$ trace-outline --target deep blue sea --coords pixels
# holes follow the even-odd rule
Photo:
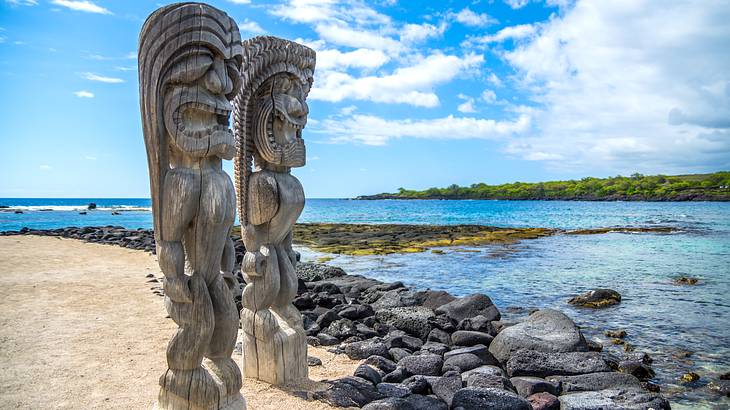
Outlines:
[[[634,202],[506,201],[361,201],[330,199],[308,199],[300,222],[440,224],[477,224],[510,227],[550,227],[567,229],[630,226],[670,226],[681,230],[677,234],[643,234],[561,235],[526,241],[510,246],[488,246],[473,248],[444,248],[444,254],[425,253],[379,256],[330,256],[300,248],[305,260],[316,260],[324,256],[334,257],[327,263],[343,267],[349,273],[360,274],[388,281],[401,280],[408,286],[446,290],[456,295],[482,292],[490,295],[508,320],[517,318],[526,311],[513,308],[558,308],[572,317],[591,338],[604,343],[607,349],[617,349],[601,334],[604,329],[625,329],[628,333],[627,341],[638,350],[650,353],[664,393],[670,397],[674,408],[730,408],[730,399],[714,394],[707,383],[730,370],[730,203],[701,202],[656,203]],[[0,204],[11,208],[0,209],[0,230],[78,226],[119,225],[129,228],[149,228],[152,224],[149,199],[85,199],[0,199]],[[595,287],[609,287],[621,292],[623,299],[620,305],[599,311],[576,309],[565,303],[572,296]],[[697,372],[703,379],[690,388],[679,383],[678,378],[687,371]],[[702,282],[696,286],[678,286],[671,283],[679,275],[698,277]],[[79,215],[89,202],[96,202],[98,209]],[[689,357],[681,358],[685,351],[693,352]]]

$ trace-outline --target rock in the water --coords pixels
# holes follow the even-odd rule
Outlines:
[[[451,339],[453,344],[459,346],[473,346],[479,344],[487,346],[493,341],[493,337],[487,333],[480,332],[476,331],[470,331],[460,330],[455,332],[451,335]]]
[[[363,407],[362,406],[363,410],[416,410],[411,403],[403,399],[394,397],[389,397],[387,398],[371,402]]]
[[[558,398],[554,395],[546,392],[540,392],[542,393],[537,393],[530,396],[527,399],[532,406],[532,410],[560,410],[560,402]]]
[[[471,295],[456,299],[435,309],[436,314],[445,314],[449,317],[457,321],[481,315],[488,319],[489,321],[500,320],[501,316],[498,310],[489,297],[483,294],[473,294]]]
[[[428,383],[429,383],[434,394],[450,406],[451,406],[453,397],[456,392],[462,388],[462,379],[459,373],[451,372],[441,377],[427,377]]]
[[[398,366],[402,366],[404,368],[410,373],[414,375],[421,375],[436,376],[440,375],[443,363],[443,359],[437,355],[426,354],[424,355],[416,355],[405,357],[398,362]]]
[[[399,383],[390,383],[384,382],[377,385],[377,390],[384,395],[388,397],[392,397],[401,398],[405,397],[411,394],[411,390],[405,386]]]
[[[380,310],[376,312],[376,319],[382,323],[404,331],[414,336],[425,339],[431,330],[431,326],[428,319],[435,316],[432,310],[425,307],[413,306],[411,307],[399,307]]]
[[[354,371],[354,376],[367,380],[376,385],[380,383],[384,374],[381,370],[377,369],[366,364],[362,364]]]
[[[431,396],[426,396],[418,394],[412,394],[404,399],[412,404],[416,409],[441,410],[448,410],[448,406],[442,401],[435,397]]]
[[[602,372],[571,376],[550,376],[545,379],[554,383],[560,384],[562,392],[566,393],[603,390],[608,389],[637,389],[641,388],[640,381],[633,375],[617,372]]]
[[[514,352],[524,349],[545,352],[566,352],[587,351],[587,344],[582,334],[576,325],[569,317],[558,311],[549,309],[545,309],[534,313],[528,317],[525,321],[506,328],[499,333],[490,344],[489,350],[500,363],[506,363]]]
[[[554,375],[563,375],[567,376],[601,372],[607,372],[611,370],[599,353],[594,352],[547,353],[531,350],[519,350],[512,355],[505,367],[509,377],[524,376],[546,377]]]
[[[472,353],[461,353],[463,354],[452,355],[444,360],[444,367],[448,366],[452,366],[458,368],[460,373],[466,371],[488,364],[486,362],[474,354]]]
[[[639,390],[606,389],[605,390],[568,394],[559,397],[562,410],[593,410],[616,409],[657,410],[670,409],[669,402],[658,394],[646,392]]]
[[[362,341],[356,342],[345,345],[344,350],[348,357],[353,360],[359,360],[367,358],[374,355],[381,356],[387,358],[389,355],[387,346],[382,341],[375,339],[369,339]]]
[[[452,404],[452,408],[456,409],[459,408],[465,410],[532,410],[532,407],[527,400],[515,394],[502,389],[466,387],[456,392],[453,398]]]
[[[554,383],[543,378],[523,376],[521,377],[514,377],[510,379],[510,381],[519,395],[526,398],[536,393],[546,392],[555,395],[559,395],[559,383]]]
[[[376,390],[375,386],[368,381],[357,377],[346,377],[332,382],[326,390],[315,392],[313,397],[318,400],[324,401],[336,407],[361,407],[370,402],[384,398],[385,396]]]
[[[570,299],[567,303],[582,307],[593,308],[602,308],[614,305],[621,302],[621,295],[616,291],[611,289],[599,288],[587,292],[581,295],[576,296]]]
[[[441,291],[426,290],[414,293],[414,297],[418,305],[427,307],[431,309],[435,309],[439,307],[456,299],[456,298],[447,292]]]
[[[364,362],[364,364],[368,364],[381,370],[387,374],[395,370],[397,366],[394,362],[381,355],[372,355],[367,358]]]

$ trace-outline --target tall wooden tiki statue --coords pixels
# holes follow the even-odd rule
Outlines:
[[[291,167],[302,167],[305,163],[305,146],[301,134],[307,119],[308,107],[305,101],[313,81],[315,62],[315,52],[307,47],[275,37],[261,36],[243,42],[242,90],[235,100],[234,116],[237,150],[235,169],[243,241],[247,250],[241,267],[247,284],[242,295],[241,325],[243,332],[243,375],[279,385],[297,382],[307,378],[306,341],[301,315],[292,303],[297,291],[297,278],[295,271],[298,255],[292,248],[292,229],[304,206],[304,193],[301,184],[290,172]]]
[[[229,126],[232,101],[240,87],[240,70],[243,50],[236,22],[221,11],[202,3],[179,3],[157,9],[145,22],[139,38],[139,65],[140,99],[144,136],[148,158],[155,236],[160,267],[164,274],[165,305],[170,316],[179,327],[166,348],[168,368],[160,378],[159,409],[219,409],[228,406],[245,408],[240,392],[242,381],[239,367],[231,357],[237,337],[238,319],[233,294],[234,247],[229,235],[235,216],[235,190],[230,178],[222,169],[222,160],[234,158],[235,152],[234,138]]]

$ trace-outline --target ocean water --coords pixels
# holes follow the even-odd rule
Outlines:
[[[708,383],[730,369],[730,203],[697,202],[665,203],[626,202],[512,201],[361,201],[309,198],[300,222],[438,224],[474,224],[522,227],[548,227],[569,229],[628,226],[671,226],[681,231],[670,234],[644,234],[560,235],[522,242],[516,245],[467,248],[443,248],[444,254],[426,253],[379,256],[326,255],[301,248],[304,260],[316,260],[324,256],[334,258],[327,263],[343,267],[348,273],[364,275],[387,281],[399,280],[412,287],[446,290],[458,296],[482,291],[492,298],[509,321],[526,314],[526,309],[550,307],[564,311],[580,325],[589,338],[602,342],[607,349],[618,351],[602,333],[606,329],[625,329],[629,335],[626,339],[636,350],[651,353],[658,381],[675,408],[730,409],[730,400],[713,392]],[[152,224],[149,199],[0,199],[0,205],[10,206],[0,210],[0,230],[16,230],[22,227],[49,228],[72,226],[121,225],[130,228],[149,228]],[[623,299],[621,305],[598,311],[574,308],[566,303],[569,297],[596,287],[609,287],[621,292]],[[693,386],[682,385],[677,379],[687,371],[697,372],[703,378]],[[701,278],[698,286],[678,286],[671,280],[682,275]],[[95,202],[99,209],[78,215],[89,202]]]

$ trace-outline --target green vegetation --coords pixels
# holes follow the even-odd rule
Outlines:
[[[408,190],[401,187],[397,193],[385,193],[360,197],[356,199],[494,199],[517,200],[592,200],[601,201],[622,200],[647,201],[730,201],[730,172],[717,172],[710,174],[703,174],[668,176],[663,175],[647,176],[636,173],[628,177],[620,176],[608,178],[584,178],[580,180],[556,181],[533,183],[524,183],[518,182],[500,185],[474,184],[468,187],[462,187],[455,184],[445,188],[432,188],[422,191]]]

